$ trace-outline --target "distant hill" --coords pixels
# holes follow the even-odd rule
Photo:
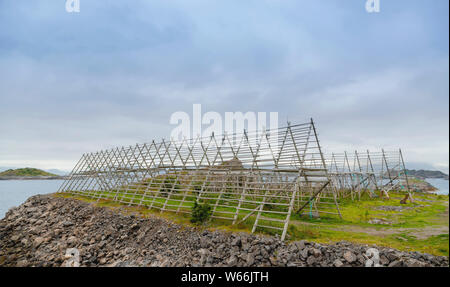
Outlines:
[[[58,175],[34,168],[20,168],[18,169],[9,169],[0,173],[0,177],[29,177],[48,176],[58,176]]]
[[[52,174],[55,174],[61,176],[66,176],[71,172],[69,171],[57,169],[42,169],[42,170]],[[14,169],[12,170],[19,169],[20,169],[20,167],[14,166],[0,166],[0,173],[7,170]]]
[[[440,171],[424,170],[407,170],[407,174],[410,176],[411,176],[415,177],[419,179],[434,178],[439,178],[447,180],[449,179],[449,176],[446,174]]]

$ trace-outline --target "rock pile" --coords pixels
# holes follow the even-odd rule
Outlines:
[[[448,257],[441,257],[413,252],[409,253],[387,248],[372,247],[342,242],[331,245],[325,245],[304,241],[285,243],[274,237],[264,237],[242,233],[229,233],[218,231],[211,231],[177,225],[159,217],[141,218],[134,215],[125,215],[107,208],[96,207],[88,203],[71,199],[57,198],[50,195],[32,197],[19,207],[11,209],[0,222],[0,266],[228,266],[392,266],[449,266]]]

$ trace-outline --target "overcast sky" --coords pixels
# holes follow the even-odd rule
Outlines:
[[[288,120],[295,123],[308,121],[311,116],[315,119],[321,142],[326,151],[402,148],[408,165],[413,168],[420,167],[448,171],[449,157],[449,30],[449,0],[381,0],[381,13],[366,13],[364,0],[250,1],[102,0],[81,0],[81,13],[66,13],[64,0],[0,0],[0,166],[71,169],[82,153],[123,145],[130,145],[168,137],[173,127],[169,123],[170,115],[178,110],[192,113],[192,104],[200,103],[204,112],[215,111],[221,113],[237,111],[279,112],[280,126]]]

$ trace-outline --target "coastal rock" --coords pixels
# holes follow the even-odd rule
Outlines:
[[[44,238],[42,237],[36,237],[34,240],[34,247],[38,248],[36,247],[38,247],[44,242]]]
[[[349,251],[345,251],[347,252],[344,252],[343,256],[345,260],[349,263],[351,263],[355,262],[357,258],[356,259],[356,255],[353,252]]]
[[[228,267],[234,267],[236,266],[238,261],[237,257],[233,255],[233,256],[230,257],[227,261],[227,263],[226,261]]]
[[[402,267],[403,264],[402,261],[398,260],[396,260],[392,262],[387,266],[390,267]]]
[[[31,197],[22,205],[9,211],[4,218],[0,220],[0,266],[162,266],[261,266],[333,266],[337,267],[352,266],[365,266],[369,260],[372,267],[378,258],[365,253],[372,247],[343,242],[328,245],[309,242],[304,240],[290,243],[280,241],[279,237],[260,236],[252,234],[215,231],[178,225],[163,218],[152,215],[144,219],[135,214],[130,216],[123,208],[116,210],[95,206],[86,202],[49,195]],[[379,263],[383,266],[398,267],[449,266],[448,257],[436,256],[414,252],[403,252],[393,249],[376,247],[379,253]]]
[[[306,261],[309,266],[313,266],[316,261],[316,258],[312,255],[308,257],[307,261]]]
[[[344,265],[342,261],[338,259],[337,259],[333,262],[333,266],[338,267],[342,267]]]

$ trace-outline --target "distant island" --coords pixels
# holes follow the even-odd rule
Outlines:
[[[449,176],[446,174],[440,171],[424,170],[406,170],[408,175],[416,178],[424,180],[424,179],[429,178],[437,178],[447,180],[449,180]]]
[[[9,169],[0,173],[0,180],[35,180],[40,179],[44,180],[57,179],[65,179],[66,177],[47,172],[39,169],[34,168],[30,168],[26,167],[28,168]]]

